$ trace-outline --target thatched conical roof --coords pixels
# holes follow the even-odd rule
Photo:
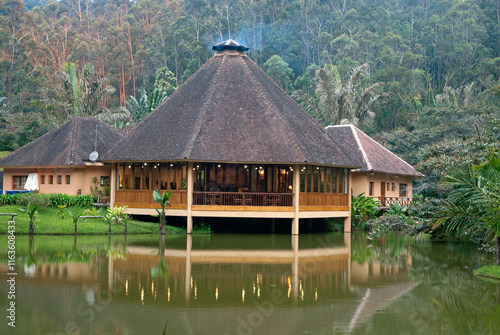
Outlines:
[[[114,145],[123,138],[120,134],[105,123],[95,118],[75,117],[65,123],[13,152],[0,160],[0,167],[41,166],[83,166],[89,159],[89,155],[96,147],[100,157],[98,160]],[[98,126],[97,137],[97,146],[95,146],[96,126]]]
[[[362,160],[362,167],[357,171],[370,171],[418,177],[424,176],[405,161],[387,149],[353,125],[337,125],[335,126],[328,126],[326,130],[336,142],[342,142],[346,149],[357,156],[358,160]]]
[[[222,49],[210,59],[163,103],[135,128],[133,133],[116,145],[106,156],[106,161],[112,162],[127,161],[161,161],[176,160],[269,163],[273,162],[292,163],[310,163],[352,167],[360,167],[362,163],[330,138],[324,129],[306,112],[278,86],[242,51]]]

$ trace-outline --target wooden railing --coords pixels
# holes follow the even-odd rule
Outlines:
[[[309,193],[301,192],[299,201],[301,206],[322,206],[326,207],[333,206],[343,206],[341,207],[349,206],[349,200],[348,195],[344,194],[328,193]]]
[[[153,194],[153,190],[116,190],[115,199],[115,203],[122,205],[124,204],[128,204],[132,207],[137,204],[141,204],[156,205],[160,205],[154,201]],[[187,205],[187,190],[173,190],[171,194],[170,201],[171,206],[180,205]]]
[[[397,204],[400,206],[408,206],[412,201],[412,199],[407,197],[374,197],[374,199],[379,201],[381,207],[388,207],[392,205]]]
[[[193,205],[210,205],[233,206],[292,206],[293,193],[268,193],[246,192],[199,192],[193,192]]]

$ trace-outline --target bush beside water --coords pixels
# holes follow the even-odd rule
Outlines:
[[[17,205],[26,206],[30,202],[35,205],[39,205],[41,207],[50,207],[48,206],[56,207],[60,206],[75,207],[89,207],[93,205],[93,199],[91,195],[77,195],[55,194],[47,194],[25,193],[18,193],[16,194],[10,194],[0,195],[0,205]]]

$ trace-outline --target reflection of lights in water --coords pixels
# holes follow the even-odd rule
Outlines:
[[[253,294],[254,296],[256,292],[256,288],[255,281],[253,281]]]
[[[142,287],[141,290],[141,302],[143,306],[144,304],[144,287]]]
[[[193,277],[191,277],[190,280],[190,286],[192,290],[193,288]]]
[[[245,290],[243,286],[242,291],[242,302],[246,301],[245,300]]]
[[[319,300],[318,299],[318,291],[316,287],[315,289],[315,301]]]
[[[154,281],[152,281],[151,284],[151,295],[154,295],[154,290],[155,292],[154,287]]]
[[[216,285],[215,296],[216,301],[218,301],[219,293],[218,287]]]
[[[194,298],[196,301],[197,297],[197,285],[195,281],[194,288]]]
[[[290,298],[291,292],[291,279],[289,275],[287,278],[288,291],[287,295],[289,299]]]
[[[169,286],[167,289],[167,301],[170,302],[171,294],[171,290]]]
[[[304,299],[304,291],[302,283],[302,280],[299,280],[299,289],[301,297],[302,302]]]
[[[257,297],[260,298],[260,287],[258,287],[257,293]]]
[[[125,292],[128,297],[129,291],[129,279],[126,279],[125,284]]]
[[[33,264],[29,266],[28,267],[26,263],[24,266],[24,272],[26,277],[30,278],[34,278],[35,274],[36,266],[37,265]]]

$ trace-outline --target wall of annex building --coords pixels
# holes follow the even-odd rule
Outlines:
[[[85,194],[90,194],[90,186],[93,185],[91,178],[96,177],[100,187],[101,181],[108,182],[109,187],[110,166],[86,166],[88,167],[74,168],[75,167],[49,168],[44,167],[36,168],[6,168],[4,171],[4,191],[15,190],[22,190],[19,181],[26,177],[31,173],[38,173],[39,189],[38,193],[61,193],[70,195]]]
[[[353,195],[356,196],[362,193],[366,196],[378,197],[382,196],[382,183],[384,183],[385,197],[405,197],[412,198],[412,177],[386,173],[370,172],[352,172],[352,185]],[[404,187],[406,184],[406,195],[400,194],[400,193]],[[372,192],[370,193],[370,182]]]

